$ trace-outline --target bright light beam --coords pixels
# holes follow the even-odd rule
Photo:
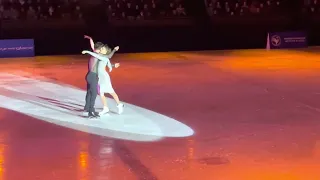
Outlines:
[[[158,140],[164,137],[185,137],[193,135],[193,130],[189,127],[169,117],[160,114],[131,104],[125,103],[125,110],[123,114],[119,115],[113,113],[109,116],[103,116],[99,119],[95,120],[90,120],[82,116],[79,111],[83,109],[85,92],[79,89],[68,85],[56,84],[45,79],[43,80],[35,79],[9,74],[4,74],[0,73],[0,107],[12,110],[48,122],[69,128],[93,134],[121,139],[140,141],[153,141]],[[111,110],[117,108],[112,99],[108,99]],[[97,107],[103,108],[99,98],[97,98]]]

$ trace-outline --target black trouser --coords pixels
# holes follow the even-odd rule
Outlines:
[[[86,101],[85,105],[84,110],[89,112],[90,113],[95,112],[95,111],[94,107],[98,91],[97,87],[98,83],[98,78],[96,73],[92,72],[88,72],[86,76],[87,86],[87,90],[86,97],[85,101]]]

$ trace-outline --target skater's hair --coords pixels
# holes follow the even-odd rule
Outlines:
[[[98,50],[99,49],[103,48],[105,45],[101,42],[96,42],[94,45],[94,49]]]
[[[106,48],[107,52],[107,54],[111,52],[111,48],[106,44],[105,44],[100,48]]]
[[[110,47],[106,44],[105,43],[103,47],[107,49],[110,49]]]

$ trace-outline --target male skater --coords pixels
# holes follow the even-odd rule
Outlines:
[[[91,118],[99,117],[99,114],[96,112],[94,107],[98,91],[98,76],[97,72],[98,68],[98,59],[94,57],[90,57],[89,61],[88,62],[88,72],[86,76],[87,86],[86,102],[85,105],[84,109],[87,113],[88,111],[88,117]],[[95,52],[99,53],[99,50],[105,45],[100,42],[98,42],[93,46]]]

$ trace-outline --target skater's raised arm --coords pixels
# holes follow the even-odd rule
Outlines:
[[[94,47],[94,43],[93,39],[89,36],[85,35],[84,38],[89,39],[91,48],[94,52],[95,51]]]
[[[112,51],[112,52],[107,55],[109,59],[113,57],[111,56],[113,56],[115,52],[119,50],[119,46],[116,46]]]

